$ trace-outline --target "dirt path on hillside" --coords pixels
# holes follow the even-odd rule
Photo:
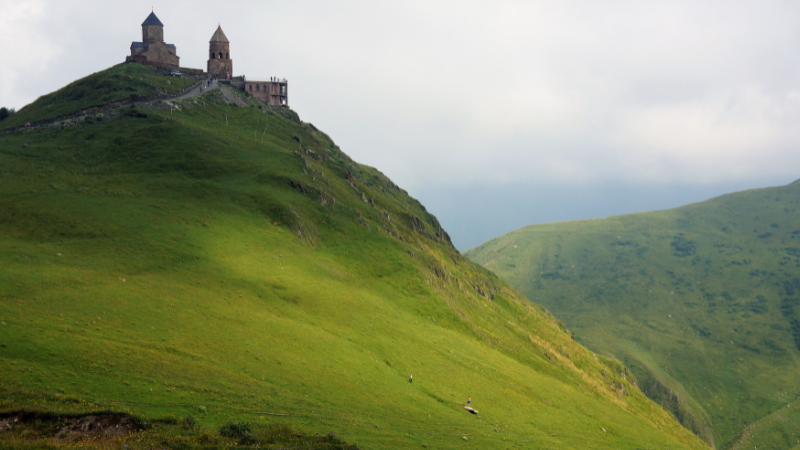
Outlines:
[[[161,99],[164,101],[174,101],[187,99],[198,95],[205,92],[219,88],[219,81],[212,81],[211,86],[207,86],[207,83],[204,79],[204,81],[189,91],[177,97]]]
[[[18,127],[0,130],[0,135],[18,131],[32,131],[38,128],[56,128],[74,126],[84,121],[87,116],[94,116],[99,120],[106,121],[113,120],[119,117],[119,110],[132,104],[137,107],[151,107],[169,109],[173,107],[173,102],[188,99],[213,90],[219,89],[227,103],[242,107],[249,106],[242,98],[232,93],[229,87],[220,85],[219,81],[213,80],[211,86],[207,86],[206,79],[201,82],[197,83],[186,92],[175,97],[149,98],[132,98],[96,107],[88,108],[78,113],[33,123],[28,127]]]

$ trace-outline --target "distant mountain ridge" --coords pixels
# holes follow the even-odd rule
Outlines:
[[[466,256],[498,274],[530,299],[547,307],[575,333],[578,340],[596,351],[620,357],[636,375],[641,389],[671,412],[698,435],[719,448],[793,448],[800,438],[786,418],[798,405],[800,362],[800,187],[796,182],[787,186],[739,192],[675,209],[579,221],[528,226],[499,237],[466,252]]]

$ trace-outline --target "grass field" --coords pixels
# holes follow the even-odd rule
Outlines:
[[[600,353],[615,355],[631,368],[644,391],[674,413],[700,436],[714,440],[718,448],[766,448],[787,449],[796,444],[796,425],[789,426],[793,433],[784,433],[789,414],[800,391],[800,216],[800,185],[740,192],[672,210],[579,221],[529,226],[490,241],[466,252],[467,256],[498,274],[530,299],[547,307],[575,333],[580,342]]]
[[[214,430],[226,423],[245,421],[257,426],[288,425],[308,433],[335,434],[363,448],[705,448],[704,444],[632,386],[630,373],[615,360],[593,354],[574,341],[550,314],[459,254],[426,209],[375,169],[354,163],[324,134],[286,109],[269,109],[243,94],[250,107],[236,107],[224,102],[220,91],[212,91],[168,109],[127,109],[115,121],[88,120],[70,128],[37,128],[0,136],[0,412],[24,408],[53,411],[100,408],[129,413],[148,421],[195,416],[200,429]],[[470,395],[478,416],[462,409]],[[80,400],[80,406],[65,406],[63,398]]]

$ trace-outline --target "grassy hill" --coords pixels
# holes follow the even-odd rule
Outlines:
[[[581,343],[596,351],[620,358],[635,374],[643,391],[677,416],[688,427],[720,448],[749,448],[742,443],[760,448],[788,449],[800,439],[796,419],[784,420],[798,405],[794,402],[800,391],[800,223],[800,184],[736,193],[675,209],[590,220],[529,226],[489,241],[465,253],[470,258],[496,273],[532,300],[545,306],[566,323]]]
[[[49,120],[77,113],[90,108],[101,107],[107,104],[135,99],[144,99],[172,93],[187,87],[196,82],[193,77],[174,77],[164,76],[168,71],[137,64],[121,64],[76,81],[55,92],[42,96],[4,120],[0,121],[0,130],[22,126],[27,122],[37,122]]]
[[[287,109],[270,109],[243,93],[214,90],[172,106],[134,107],[83,119],[68,127],[58,123],[0,135],[0,365],[0,413],[23,409],[73,414],[99,410],[130,413],[139,420],[168,425],[191,414],[202,430],[215,430],[226,423],[249,422],[255,427],[287,425],[308,433],[333,433],[363,448],[670,448],[706,448],[703,443],[637,390],[627,369],[615,360],[588,351],[568,336],[562,324],[490,273],[458,254],[434,216],[376,169],[354,163],[326,135]],[[206,433],[172,430],[162,444],[173,448],[209,442]],[[41,97],[37,111],[69,109],[70,86],[55,95]],[[470,395],[478,416],[462,409]],[[130,441],[132,447],[152,447],[154,441]],[[69,86],[91,85],[96,74]],[[109,73],[140,69],[123,65]]]

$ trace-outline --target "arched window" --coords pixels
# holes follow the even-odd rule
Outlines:
[[[214,52],[211,52],[210,55],[210,59],[215,59],[215,55],[216,56]]]
[[[260,91],[260,85],[256,85],[256,91]]]
[[[250,92],[251,91],[253,91],[253,87],[251,84],[249,87]]]
[[[221,52],[219,52],[219,59],[222,59],[223,57],[223,53]]]
[[[263,85],[262,88],[263,91],[266,92],[267,92],[268,88],[267,89],[267,85]]]
[[[229,59],[229,53],[226,53],[226,59]]]

